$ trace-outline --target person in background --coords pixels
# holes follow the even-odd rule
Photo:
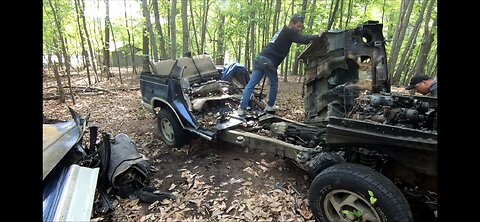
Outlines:
[[[430,77],[426,75],[422,74],[418,74],[411,77],[409,85],[404,89],[409,90],[410,90],[414,89],[415,91],[424,95],[430,94],[430,96],[435,97],[437,97],[437,78],[433,79]]]
[[[254,88],[260,81],[265,74],[269,78],[270,86],[268,101],[264,111],[274,111],[278,108],[275,104],[278,87],[278,82],[277,69],[279,65],[285,58],[288,54],[291,46],[293,42],[303,44],[307,44],[320,37],[321,33],[312,35],[304,34],[300,33],[304,26],[304,15],[294,14],[291,18],[288,26],[285,26],[276,32],[269,43],[265,46],[255,59],[254,63],[253,72],[242,94],[240,106],[236,113],[240,116],[243,116],[249,104]]]

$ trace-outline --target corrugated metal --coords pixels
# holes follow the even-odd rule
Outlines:
[[[49,180],[44,192],[43,209],[43,221],[90,221],[93,205],[95,191],[99,172],[99,168],[88,168],[73,164],[66,170],[61,171],[56,177],[49,177]]]

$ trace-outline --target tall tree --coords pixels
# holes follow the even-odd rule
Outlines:
[[[145,0],[141,0],[142,4],[143,12],[143,14],[146,20],[146,25],[148,30],[149,36],[150,34],[149,41],[150,39],[151,48],[153,51],[153,53],[154,61],[158,61],[158,52],[155,39],[155,35],[153,31],[153,29],[150,18],[150,13],[148,9],[147,1]]]
[[[142,38],[143,46],[143,71],[147,72],[150,71],[150,67],[149,50],[149,38],[148,40],[149,33],[147,27],[144,27],[143,32]]]
[[[390,56],[388,61],[388,65],[389,67],[393,65],[390,62],[391,58],[392,60],[393,49],[396,48],[397,43],[398,41],[397,40],[401,30],[404,19],[406,8],[407,10],[408,2],[410,0],[401,0],[401,4],[399,10],[398,16],[396,24],[395,29],[391,42],[390,52]]]
[[[250,32],[251,30],[250,41],[250,56],[252,64],[253,64],[253,59],[254,59],[256,55],[255,46],[255,41],[256,37],[255,33],[256,21],[256,16],[257,16],[255,12],[256,7],[251,7],[251,14],[250,21],[251,25]],[[250,0],[250,6],[253,6],[253,0]]]
[[[428,67],[427,72],[426,70],[427,75],[432,76],[436,76],[436,73],[433,72],[434,69],[436,69],[437,59],[436,60],[437,54],[437,49],[435,49],[433,56],[433,58],[432,58],[429,66]]]
[[[177,51],[176,46],[176,21],[177,5],[176,7],[177,2],[176,0],[172,0],[171,11],[170,25],[171,27],[171,44],[172,42],[171,51],[171,58],[174,59],[176,58]]]
[[[160,58],[161,60],[166,59],[168,58],[166,49],[165,45],[165,41],[162,30],[162,27],[160,23],[160,19],[158,7],[158,0],[152,0],[153,10],[154,8],[155,26],[159,37],[160,47]]]
[[[347,12],[347,16],[345,24],[346,29],[348,26],[349,28],[349,23],[352,16],[352,4],[353,4],[352,0],[349,0]]]
[[[343,29],[343,16],[344,18],[343,11],[344,11],[343,8],[344,4],[344,0],[339,0],[341,1],[340,4],[340,17],[339,15],[340,19],[339,24],[339,29]]]
[[[110,72],[110,53],[109,49],[110,35],[110,31],[109,12],[109,0],[105,0],[106,7],[105,22],[105,38],[103,51],[104,53],[103,69],[102,72],[106,74],[108,80],[111,76],[112,78],[112,74]]]
[[[181,0],[181,12],[182,20],[183,44],[183,52],[182,50],[183,55],[187,54],[189,51],[189,35],[187,9],[188,8],[187,4],[187,0]]]
[[[225,57],[224,44],[225,40],[224,39],[224,32],[225,20],[225,16],[221,11],[220,13],[220,17],[218,25],[218,38],[217,36],[218,46],[217,53],[216,64],[223,65],[224,63],[224,55]]]
[[[104,43],[103,36],[100,31],[102,28],[101,21],[100,17],[97,17],[93,23],[94,28],[93,26],[94,39],[97,46],[98,47],[95,47],[96,54],[95,52],[97,63],[97,65],[100,64],[100,79],[98,79],[98,75],[96,81],[99,82],[103,79],[103,67],[102,69],[103,63],[103,57],[104,53],[103,51],[104,47]],[[95,5],[97,11],[101,11],[100,10],[99,4],[100,0],[94,0]],[[100,41],[99,42],[98,37],[100,37]]]
[[[56,62],[54,60],[53,65],[53,69],[54,75],[57,85],[57,91],[59,95],[59,102],[61,103],[65,103],[65,94],[60,76],[58,71],[58,67]],[[59,52],[58,46],[58,42],[56,37],[53,38],[53,39],[55,47],[55,51]],[[49,60],[51,60],[51,58],[49,55]],[[59,58],[58,56],[57,58]]]
[[[423,19],[423,15],[425,11],[427,4],[428,0],[423,0],[422,6],[420,10],[420,14],[418,16],[417,20],[411,33],[410,34],[408,41],[406,45],[406,49],[404,50],[403,51],[400,60],[398,68],[396,69],[391,81],[393,85],[394,84],[398,84],[402,73],[404,68],[405,61],[407,58],[407,53],[411,50],[413,50],[413,44],[414,40],[416,37],[420,28],[421,22]]]
[[[396,38],[396,43],[394,46],[392,45],[390,57],[389,64],[388,66],[392,74],[393,73],[395,72],[398,55],[401,49],[405,34],[409,23],[409,19],[413,8],[414,0],[410,0],[408,3],[407,11],[403,20],[401,23],[400,32],[397,39]]]
[[[337,9],[338,11],[339,1],[340,0],[332,0],[332,6],[334,3],[334,7],[331,6],[331,10],[329,14],[329,16],[327,28],[328,30],[332,29],[333,24],[335,20]]]
[[[63,35],[61,23],[57,15],[57,13],[53,5],[51,0],[49,0],[49,2],[54,18],[58,33],[58,35],[61,41],[61,46],[63,54],[65,59],[65,63],[68,81],[69,89],[73,104],[75,104],[75,98],[71,87],[70,68],[70,60],[67,53],[65,41]]]
[[[316,8],[316,0],[312,0],[312,4],[310,4],[309,14],[309,18],[307,26],[307,28],[310,32],[311,31],[313,26],[313,22],[316,14],[315,10]]]
[[[203,8],[202,26],[201,31],[201,37],[200,42],[201,40],[200,46],[202,55],[204,52],[205,54],[205,37],[207,30],[207,21],[209,9],[210,5],[211,5],[210,0],[203,0],[204,3]]]
[[[385,11],[386,0],[384,0],[382,6],[382,12],[381,23],[383,24],[384,23]]]
[[[88,46],[92,62],[92,66],[94,71],[95,83],[99,82],[98,81],[98,77],[97,66],[95,60],[95,58],[92,47],[92,42],[90,38],[89,32],[87,26],[85,16],[85,5],[84,0],[80,0],[82,1],[79,1],[81,7],[80,8],[81,13],[80,14],[83,22],[84,32],[85,30],[86,39]]]
[[[284,68],[285,69],[280,69],[283,70],[284,78],[284,80],[282,81],[286,82],[288,81],[287,77],[288,73],[289,63],[290,56],[288,56],[292,53],[288,53],[286,57],[282,63]],[[287,18],[294,14],[295,10],[295,0],[292,0],[290,5],[291,7],[291,12],[289,11],[289,7],[286,11],[284,18],[284,24],[287,24]]]
[[[87,74],[88,86],[91,86],[91,79],[90,77],[88,53],[85,49],[84,37],[83,36],[81,27],[80,22],[80,14],[78,4],[79,6],[78,0],[75,0],[74,4],[75,4],[76,13],[77,17],[77,24],[79,32],[79,34],[81,42],[82,54],[84,58],[86,64]]]
[[[273,26],[271,36],[272,36],[278,31],[279,27],[280,14],[281,6],[281,0],[276,0],[274,16],[273,21]]]
[[[295,52],[294,61],[292,68],[292,75],[298,75],[299,60],[297,59],[300,54],[302,47],[298,44],[297,43],[295,48],[296,48]],[[301,14],[305,16],[306,15],[307,1],[308,0],[304,0],[302,1],[301,10]]]
[[[197,29],[196,29],[194,17],[193,12],[193,8],[192,4],[193,6],[192,0],[190,0],[190,10],[191,18],[191,22],[193,29],[193,33],[195,33],[194,36],[195,42],[197,53],[197,55],[201,54],[201,53],[198,40],[197,36],[196,32],[197,34]]]
[[[430,19],[431,14],[435,0],[430,0],[430,4],[427,11],[425,20],[424,27],[423,37],[420,50],[419,55],[417,58],[417,61],[414,68],[414,72],[417,73],[425,73],[425,69],[424,69],[427,59],[429,53],[431,49],[432,43],[434,39],[433,32],[430,31],[430,29],[429,24],[431,20]],[[433,24],[432,29],[435,28]]]
[[[116,44],[115,36],[113,30],[113,29],[111,29],[112,33],[112,36],[114,44],[114,48],[115,52],[117,52],[116,60],[117,60],[118,69],[119,73],[120,83],[123,84],[123,82],[121,72],[120,66],[121,66],[119,58],[120,54],[120,52],[118,52]],[[110,22],[109,20],[110,25],[109,23],[109,25],[112,27],[111,23]]]
[[[125,25],[127,33],[128,39],[128,45],[130,49],[130,52],[132,64],[133,72],[135,75],[137,74],[136,69],[135,59],[134,46],[133,42],[132,42],[130,30],[128,24],[128,19],[129,21],[127,14],[127,10],[125,10],[125,13],[124,12],[125,18]],[[124,7],[125,9],[127,8],[126,4],[126,0],[124,0]],[[127,73],[128,71],[128,66],[127,68]],[[128,62],[128,59],[127,60]]]

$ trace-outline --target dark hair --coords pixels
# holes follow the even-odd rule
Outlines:
[[[297,14],[295,14],[291,17],[290,22],[291,23],[295,23],[300,22],[304,23],[305,17],[303,15]]]
[[[423,74],[417,74],[413,76],[410,80],[410,84],[404,89],[409,90],[410,90],[416,87],[415,86],[415,85],[425,80],[428,80],[432,78],[428,76]]]

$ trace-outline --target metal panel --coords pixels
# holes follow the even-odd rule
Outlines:
[[[43,180],[58,163],[73,146],[74,144],[78,142],[81,136],[80,129],[72,119],[71,121],[54,124],[44,124],[43,127]]]
[[[90,221],[94,198],[95,191],[99,172],[99,168],[87,168],[74,164],[69,167],[67,175],[65,178],[66,181],[61,191],[60,199],[55,212],[54,221]]]

